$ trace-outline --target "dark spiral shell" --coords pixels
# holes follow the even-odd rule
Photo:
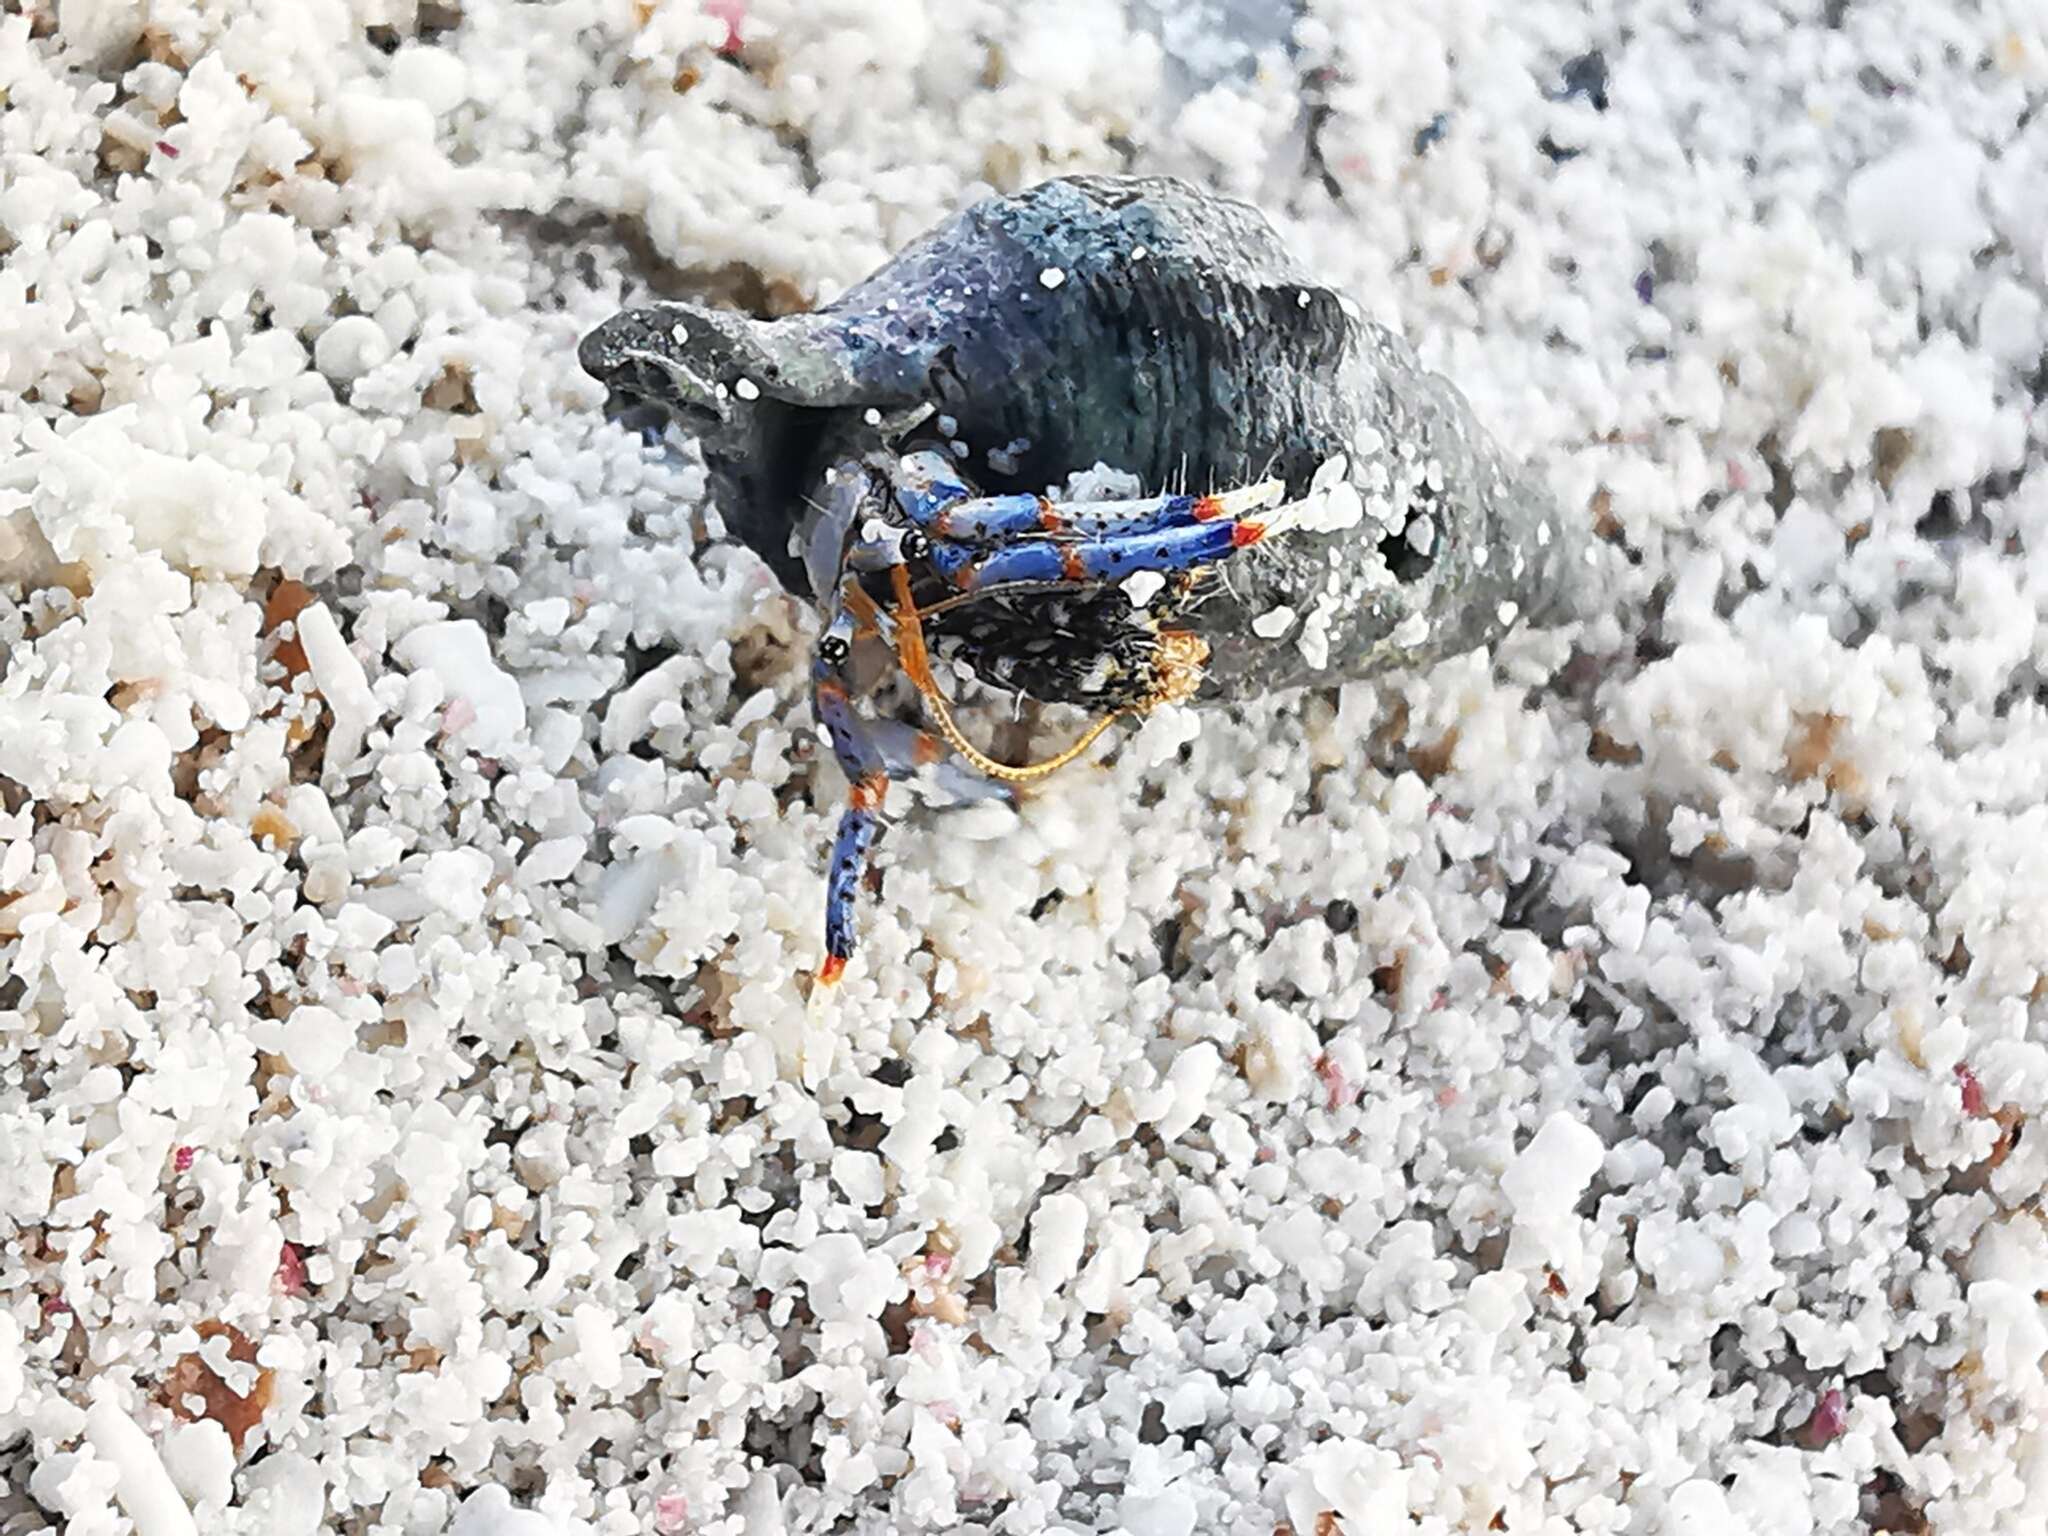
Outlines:
[[[929,405],[937,436],[959,453],[962,472],[985,491],[1043,491],[1098,463],[1133,474],[1150,490],[1213,490],[1278,476],[1297,499],[1320,488],[1328,515],[1233,562],[1174,621],[1199,633],[1211,648],[1201,699],[1237,699],[1429,661],[1491,641],[1519,622],[1569,616],[1585,588],[1586,537],[1494,445],[1451,384],[1421,367],[1408,345],[1309,275],[1257,210],[1167,178],[1070,177],[979,203],[927,234],[831,305],[813,314],[752,323],[763,393],[738,447],[706,452],[734,527],[796,591],[807,585],[792,552],[810,485],[873,436],[877,415]]]

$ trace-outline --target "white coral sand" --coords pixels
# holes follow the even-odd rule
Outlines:
[[[2048,24],[2037,0],[1306,3],[1292,29],[1250,0],[765,0],[5,0],[0,34],[0,1531],[358,1533],[1189,1532],[2028,1532],[2048,1505],[2048,1135],[2048,712],[2044,684]],[[1411,677],[1227,713],[1166,712],[1008,810],[913,816],[892,830],[835,1016],[805,1014],[838,781],[804,703],[812,622],[717,525],[696,470],[607,426],[572,353],[584,328],[658,287],[779,309],[824,301],[972,196],[1072,169],[1181,172],[1259,199],[1317,269],[1408,335],[1624,560],[1599,618]]]

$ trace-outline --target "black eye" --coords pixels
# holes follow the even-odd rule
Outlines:
[[[900,544],[901,553],[906,560],[914,561],[922,560],[931,553],[931,541],[921,530],[909,529],[904,532]]]
[[[829,665],[836,665],[844,661],[850,654],[850,645],[844,637],[836,635],[827,635],[818,642],[818,654]]]

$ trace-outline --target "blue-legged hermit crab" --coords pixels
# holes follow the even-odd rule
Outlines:
[[[1306,272],[1257,210],[1167,178],[1072,177],[980,202],[923,237],[827,308],[771,321],[677,302],[627,309],[582,340],[580,364],[609,389],[608,412],[656,432],[672,421],[699,442],[726,525],[821,612],[812,699],[851,787],[827,875],[825,985],[837,980],[854,948],[853,908],[889,783],[933,765],[959,795],[1003,793],[1072,761],[1114,720],[1172,702],[1239,701],[1429,661],[1496,640],[1515,624],[1559,614],[1582,581],[1589,543],[1497,450],[1450,383],[1423,370],[1408,346]],[[961,732],[932,673],[935,652],[1002,690],[1094,710],[1098,721],[1073,748],[1018,767],[991,759]],[[924,701],[937,735],[864,713],[849,674],[857,643],[886,644]],[[1148,494],[1120,500],[1051,500],[1070,474],[1100,465],[1135,476]]]

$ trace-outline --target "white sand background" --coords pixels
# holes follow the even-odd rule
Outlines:
[[[265,1533],[1201,1532],[2029,1533],[2048,1524],[2048,1135],[2048,712],[2044,707],[2048,36],[2040,0],[1318,1],[1255,62],[1213,46],[1217,21],[1268,7],[1042,0],[462,0],[4,0],[0,27],[0,1532]],[[1317,269],[1409,336],[1617,553],[1596,621],[1375,687],[1153,722],[1007,811],[914,817],[891,832],[837,1017],[806,1025],[826,845],[843,790],[804,701],[812,621],[716,531],[695,468],[608,428],[572,357],[581,330],[658,289],[783,308],[825,301],[964,201],[1066,170],[1173,170],[1258,198]],[[1567,60],[1603,51],[1607,102],[1561,97]]]

